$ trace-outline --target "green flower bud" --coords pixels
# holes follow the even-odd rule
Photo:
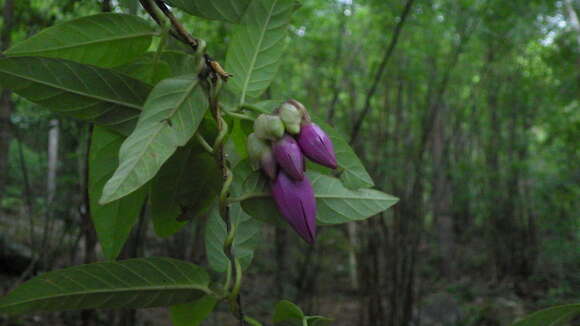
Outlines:
[[[268,144],[263,140],[257,137],[255,133],[251,133],[247,139],[247,149],[250,162],[255,171],[256,170],[259,169],[261,160],[264,152],[270,151]]]
[[[254,132],[256,135],[258,137],[265,140],[270,140],[274,141],[280,138],[284,135],[285,131],[284,125],[280,117],[275,115],[262,114],[254,121]]]
[[[300,132],[300,125],[302,120],[303,114],[298,108],[290,103],[286,102],[279,108],[278,113],[286,128],[286,131],[294,136]]]

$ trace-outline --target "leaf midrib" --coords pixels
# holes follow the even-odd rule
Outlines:
[[[145,154],[149,150],[147,150],[151,145],[156,137],[164,130],[169,126],[164,120],[171,120],[177,112],[180,107],[185,103],[187,99],[194,91],[198,85],[198,81],[199,80],[195,79],[186,90],[181,98],[179,98],[178,103],[175,107],[170,109],[170,113],[168,117],[160,121],[154,123],[163,124],[156,129],[151,135],[145,146],[145,150],[141,151],[138,156],[131,168],[131,172],[126,174],[117,185],[113,194],[117,192],[120,187],[134,170],[137,165],[142,161]],[[113,195],[107,197],[107,200],[100,204],[106,204],[122,197],[118,196],[111,196]],[[138,130],[137,128],[134,130]]]
[[[206,293],[210,293],[209,288],[201,286],[185,285],[173,285],[171,286],[157,286],[139,287],[129,288],[125,287],[112,289],[97,289],[83,292],[79,291],[63,293],[58,294],[51,296],[37,297],[33,299],[20,301],[0,306],[0,310],[13,306],[21,305],[33,302],[53,299],[78,295],[86,295],[106,293],[117,293],[119,294],[127,292],[152,291],[157,291],[164,290],[168,291],[179,290],[198,290],[202,291]]]
[[[123,36],[97,40],[88,41],[60,47],[45,48],[40,50],[16,51],[17,52],[9,51],[6,52],[7,56],[23,56],[29,54],[43,53],[48,52],[69,49],[95,44],[104,43],[121,40],[141,37],[146,36],[152,36],[157,34],[152,31],[147,33],[141,33]],[[18,46],[17,46],[12,50],[18,50]]]
[[[83,92],[62,87],[55,86],[55,85],[47,82],[26,76],[24,76],[4,70],[0,70],[0,73],[8,74],[9,75],[26,80],[40,84],[59,90],[94,99],[105,102],[119,105],[136,109],[140,111],[143,110],[141,106],[130,103],[123,102],[90,94]]]
[[[268,15],[265,23],[261,31],[258,44],[256,48],[257,48],[253,55],[250,66],[248,70],[249,73],[247,74],[243,84],[242,85],[242,91],[240,100],[240,104],[244,104],[248,86],[251,75],[257,59],[258,53],[261,52],[261,46],[268,26],[271,18],[273,10],[278,0],[273,1]]]

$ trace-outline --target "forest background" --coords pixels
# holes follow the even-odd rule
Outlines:
[[[580,300],[580,217],[578,207],[580,173],[578,143],[580,136],[580,2],[571,0],[386,0],[305,0],[292,19],[288,43],[277,77],[263,99],[296,98],[340,131],[363,160],[379,189],[401,198],[393,208],[369,220],[331,228],[322,227],[315,247],[306,245],[289,229],[264,226],[252,266],[246,274],[245,299],[253,316],[270,309],[278,298],[290,298],[307,312],[332,317],[337,325],[508,325],[533,310]],[[3,89],[0,102],[0,277],[4,294],[17,283],[43,271],[104,259],[86,210],[88,203],[84,195],[89,124],[56,115]],[[0,45],[2,51],[53,24],[104,11],[131,12],[147,17],[134,1],[24,0],[3,0]],[[122,258],[163,255],[207,265],[203,238],[205,219],[196,220],[173,237],[162,239],[155,237],[144,213],[121,254]],[[56,313],[22,317],[18,324],[74,325],[78,319],[101,325],[161,325],[168,319],[163,309],[90,313],[90,318],[79,318],[79,312]],[[188,30],[206,41],[214,57],[224,59],[232,27],[228,23],[198,19],[175,11]],[[228,308],[220,307],[224,314],[214,314],[205,325],[222,325]]]

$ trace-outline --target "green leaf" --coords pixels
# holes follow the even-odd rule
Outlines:
[[[552,326],[563,325],[563,323],[570,321],[572,318],[580,316],[580,303],[575,304],[563,305],[553,307],[536,312],[513,324],[513,326]]]
[[[329,318],[321,316],[307,316],[306,319],[307,325],[310,326],[327,326],[331,324],[333,320]]]
[[[276,305],[273,317],[273,321],[275,325],[302,326],[324,326],[329,325],[332,320],[328,318],[320,316],[306,316],[303,312],[298,306],[291,302],[287,300],[282,300]]]
[[[397,202],[397,198],[374,189],[365,189],[351,190],[343,186],[340,180],[314,171],[308,171],[307,175],[311,181],[317,201],[317,223],[322,224],[336,224],[365,219],[386,210]],[[245,211],[254,217],[274,223],[281,219],[274,202],[270,197],[268,182],[259,172],[252,172],[244,181],[242,187],[242,195],[238,198],[243,199],[242,206]]]
[[[245,314],[244,319],[250,326],[263,326],[259,321],[253,318],[246,315]]]
[[[282,300],[276,304],[273,319],[274,324],[294,322],[298,323],[298,325],[302,325],[302,321],[305,317],[304,313],[298,306],[291,302],[287,300]]]
[[[145,82],[154,85],[166,78],[179,76],[187,74],[193,74],[198,71],[198,67],[196,63],[196,57],[181,52],[173,51],[163,51],[156,61],[156,53],[149,52],[128,64],[116,68],[118,71]]]
[[[114,71],[60,59],[33,57],[14,57],[0,59],[0,86],[11,89],[20,96],[63,115],[87,121],[91,121],[116,130],[127,135],[133,128],[142,105],[150,91],[150,86],[144,83]]]
[[[242,24],[237,27],[233,38],[230,43],[226,58],[226,70],[235,76],[227,83],[231,90],[239,94],[240,98],[239,103],[245,103],[247,97],[257,97],[269,86],[277,71],[280,59],[284,51],[288,25],[292,14],[295,8],[295,3],[291,0],[254,0],[249,6],[243,18]]]
[[[234,23],[239,23],[243,15],[251,0],[214,0],[210,1],[204,0],[165,0],[169,5],[174,6],[183,10],[192,15],[214,20],[219,20]]]
[[[328,124],[320,117],[314,114],[310,113],[312,120],[322,128],[332,140],[339,167],[338,170],[340,177],[346,187],[352,189],[366,188],[374,186],[374,183],[361,161],[345,139],[339,132]],[[266,100],[252,104],[253,108],[264,113],[270,113],[276,108],[280,106],[286,100]],[[328,168],[313,163],[309,165],[320,172],[331,175],[335,172]]]
[[[101,203],[105,204],[123,197],[138,189],[154,177],[163,164],[175,151],[180,146],[184,146],[190,139],[197,129],[208,107],[207,100],[196,75],[187,75],[164,80],[157,85],[151,93],[146,102],[136,127],[132,134],[124,141],[119,153],[120,165],[113,176],[104,187]]]
[[[236,236],[234,241],[233,250],[235,256],[239,259],[241,264],[244,269],[248,267],[252,260],[254,252],[259,242],[262,223],[252,218],[243,211],[238,203],[230,205],[230,217],[234,226],[236,227]],[[206,225],[205,236],[206,251],[210,267],[216,271],[222,273],[226,271],[228,264],[228,259],[223,250],[223,245],[227,235],[226,226],[217,209],[212,209]]]
[[[150,203],[150,214],[152,215],[156,233],[162,237],[167,237],[178,231],[186,224],[183,219],[177,220],[182,214],[186,214],[188,219],[196,218],[207,213],[218,196],[221,185],[221,175],[215,160],[211,155],[192,145],[179,149],[163,166],[151,184]]]
[[[145,191],[138,191],[126,197],[105,205],[101,205],[97,202],[101,195],[104,184],[113,174],[118,164],[118,151],[125,137],[101,127],[95,125],[92,136],[89,160],[89,183],[90,213],[104,254],[107,259],[112,260],[118,256],[140,214],[145,198]]]
[[[198,326],[209,316],[214,309],[218,301],[215,297],[207,295],[193,302],[178,305],[170,307],[170,316],[173,326]]]
[[[121,261],[104,262],[77,266],[46,273],[26,282],[10,293],[0,299],[0,313],[17,314],[54,311],[107,308],[138,308],[173,305],[190,302],[204,294],[210,293],[209,286],[209,277],[206,271],[195,265],[185,262],[168,258],[142,258]]]
[[[56,25],[45,29],[33,36],[15,45],[6,52],[6,56],[40,56],[66,59],[82,63],[106,67],[111,67],[123,64],[128,62],[145,52],[151,44],[152,36],[156,34],[155,30],[150,26],[148,22],[134,15],[105,13],[91,16],[86,16]]]

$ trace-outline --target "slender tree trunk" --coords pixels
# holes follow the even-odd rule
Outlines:
[[[447,121],[446,117],[448,111],[444,105],[434,125],[432,144],[433,180],[433,194],[432,198],[434,219],[437,231],[439,243],[439,251],[441,259],[440,264],[440,268],[442,276],[448,278],[453,276],[454,264],[454,244],[453,219],[451,213],[451,209],[450,186],[447,174],[448,168],[447,155],[448,149],[445,134],[445,126],[443,121]]]
[[[386,48],[382,59],[376,72],[372,83],[367,93],[364,106],[362,111],[355,121],[350,137],[350,143],[354,143],[356,140],[363,122],[371,108],[371,102],[388,62],[393,54],[403,27],[414,3],[414,0],[407,0],[407,1],[393,32],[390,42]]]
[[[86,140],[81,150],[80,175],[80,190],[83,194],[83,197],[80,209],[81,225],[81,235],[84,239],[84,253],[83,264],[94,263],[97,259],[96,255],[97,235],[92,221],[92,217],[90,208],[89,187],[89,158],[92,138],[93,126],[89,125],[85,130],[87,130]],[[97,316],[94,310],[83,310],[81,313],[81,326],[91,326],[96,325],[97,320]]]
[[[11,92],[8,90],[0,89],[0,200],[1,200],[6,186],[8,174],[9,150],[10,142],[12,137],[10,132],[11,126],[10,120],[13,109],[13,103],[11,97]],[[5,0],[2,10],[3,27],[0,36],[0,50],[3,51],[10,47],[11,41],[11,35],[14,22],[14,0]]]
[[[52,205],[56,192],[57,185],[56,181],[58,165],[59,137],[60,136],[59,123],[58,119],[52,119],[49,123],[48,146],[48,160],[47,183],[47,202],[49,206]]]
[[[102,0],[101,7],[101,11],[104,12],[110,12],[112,11],[112,7],[111,0]]]
[[[344,11],[346,10],[347,4],[343,4],[339,7],[338,16],[338,34],[336,44],[335,57],[333,71],[334,74],[330,83],[332,91],[332,97],[327,114],[327,120],[330,124],[333,121],[337,104],[341,89],[340,84],[340,67],[342,56],[343,40],[346,28],[346,16]]]

